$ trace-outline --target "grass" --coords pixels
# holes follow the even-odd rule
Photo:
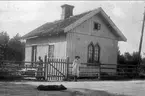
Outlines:
[[[104,91],[100,91],[85,89],[70,89],[63,91],[39,91],[35,88],[38,86],[34,86],[25,84],[16,84],[13,82],[0,82],[0,96],[124,96],[126,95],[122,95],[112,94]],[[76,95],[77,94],[79,95]]]

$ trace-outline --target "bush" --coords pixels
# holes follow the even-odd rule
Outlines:
[[[22,77],[20,73],[18,72],[16,71],[18,70],[13,70],[9,68],[0,68],[0,80],[17,80],[22,79]]]

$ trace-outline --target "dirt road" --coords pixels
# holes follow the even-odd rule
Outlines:
[[[7,83],[1,82],[0,85],[0,96],[62,96],[60,95],[65,96],[121,96],[125,95],[130,96],[144,96],[145,92],[145,81],[102,81],[84,82],[32,82],[28,81],[30,82],[15,82]],[[39,84],[48,85],[52,85],[56,84],[58,85],[62,84],[68,88],[68,90],[66,91],[48,92],[42,91],[41,92],[37,90],[36,91],[36,86],[41,85]],[[8,95],[3,95],[3,94],[7,94]],[[122,94],[123,95],[118,95],[118,94]],[[29,85],[26,85],[27,84]],[[77,91],[79,92],[76,92]],[[76,95],[77,94],[79,95]],[[109,94],[111,95],[108,95]],[[114,94],[116,95],[113,95]]]

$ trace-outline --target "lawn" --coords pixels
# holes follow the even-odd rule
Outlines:
[[[37,85],[42,84],[49,83],[47,82],[0,82],[0,96],[124,96],[126,95],[122,95],[112,94],[104,91],[92,90],[84,88],[68,88],[67,90],[63,91],[39,91],[36,89]],[[76,82],[69,82],[72,83],[76,83]],[[53,82],[50,84],[54,84]],[[58,82],[59,84],[62,82]],[[77,84],[78,83],[80,82],[77,82]]]

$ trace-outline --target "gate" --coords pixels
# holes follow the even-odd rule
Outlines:
[[[65,59],[49,59],[51,58],[46,59],[47,57],[45,59],[45,63],[44,61],[45,65],[45,79],[49,81],[61,81],[65,78],[68,78],[69,70],[69,58]]]
[[[12,78],[15,79],[17,77],[21,78],[19,79],[28,80],[38,80],[55,81],[61,81],[65,78],[68,78],[69,70],[69,58],[65,59],[52,59],[45,57],[45,59],[42,65],[44,66],[39,66],[39,63],[41,62],[28,62],[24,61],[26,62],[16,61],[9,61],[3,60],[5,61],[0,61],[0,74],[4,74],[2,75],[0,75],[0,78],[10,78],[8,79]]]

